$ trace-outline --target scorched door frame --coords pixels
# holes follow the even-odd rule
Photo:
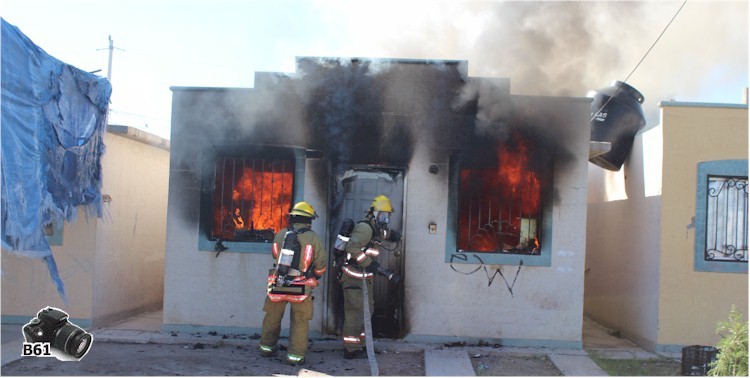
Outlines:
[[[402,277],[401,282],[395,287],[383,277],[378,276],[374,278],[375,298],[375,309],[373,313],[373,331],[375,337],[401,337],[405,334],[404,303],[405,249],[406,241],[404,236],[396,249],[398,253],[382,249],[379,259],[380,264],[392,269]],[[364,213],[348,216],[344,214],[344,181],[348,178],[356,177],[357,173],[366,173],[381,174],[391,176],[394,181],[394,189],[400,191],[401,202],[392,198],[395,209],[401,212],[399,230],[405,236],[406,217],[407,167],[351,165],[346,167],[343,174],[333,177],[331,184],[337,187],[331,191],[331,208],[328,213],[331,220],[329,228],[329,245],[333,246],[340,225],[344,218],[348,217],[358,222],[364,217]],[[341,286],[337,281],[338,269],[329,271],[327,300],[324,324],[324,334],[339,334],[343,325],[343,300],[341,292]],[[391,315],[396,319],[389,324],[397,329],[386,336],[382,331],[378,333],[379,321]],[[382,299],[377,298],[386,296],[387,303]],[[385,306],[385,314],[379,313]],[[373,199],[369,198],[368,206]],[[330,254],[329,259],[334,259]],[[383,324],[389,323],[383,320]]]

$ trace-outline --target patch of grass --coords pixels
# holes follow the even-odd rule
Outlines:
[[[717,326],[716,333],[722,337],[717,347],[719,351],[717,358],[711,365],[711,369],[708,374],[710,376],[748,376],[748,323],[742,319],[742,314],[737,310],[735,305],[732,305],[729,316],[729,321],[720,321]]]
[[[681,362],[673,359],[665,358],[641,359],[607,359],[591,354],[592,360],[611,376],[681,376]]]

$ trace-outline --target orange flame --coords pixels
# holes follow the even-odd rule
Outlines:
[[[502,148],[498,149],[498,159],[499,169],[497,173],[497,183],[504,193],[504,197],[518,204],[523,209],[525,213],[535,213],[538,211],[540,199],[540,181],[537,173],[533,171],[529,165],[529,149],[524,138],[517,137],[513,139],[518,143],[506,148]]]
[[[517,248],[539,250],[537,235],[526,235],[530,240],[521,240],[521,219],[539,216],[541,198],[541,183],[539,174],[535,172],[530,163],[532,149],[528,140],[516,134],[505,143],[498,147],[495,168],[462,168],[460,173],[459,214],[459,249],[478,251],[496,251]],[[531,238],[536,239],[531,243]]]
[[[287,213],[290,207],[292,199],[293,177],[293,168],[291,163],[278,160],[272,161],[268,160],[252,159],[246,160],[234,159],[243,163],[239,167],[235,160],[231,169],[222,171],[217,162],[217,172],[223,172],[222,178],[217,174],[217,188],[214,194],[214,227],[213,232],[215,236],[221,236],[229,240],[234,239],[237,230],[271,230],[275,232],[284,227]]]

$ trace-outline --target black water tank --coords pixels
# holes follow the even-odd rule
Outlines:
[[[603,168],[614,171],[619,171],[631,150],[636,133],[645,126],[645,117],[641,106],[645,97],[636,89],[621,81],[614,81],[611,86],[595,91],[589,92],[588,97],[594,97],[591,106],[591,142],[611,142],[611,148],[609,152],[589,158],[591,162]]]

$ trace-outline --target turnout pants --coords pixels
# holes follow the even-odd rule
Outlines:
[[[362,287],[363,283],[362,279],[354,278],[342,273],[341,282],[343,291],[344,303],[344,314],[343,337],[344,347],[351,352],[363,348],[365,343],[363,291]],[[371,277],[363,281],[367,284],[369,309],[371,315],[374,308],[373,285]]]
[[[311,295],[303,301],[298,303],[283,301],[275,302],[266,297],[263,309],[266,313],[262,325],[262,333],[259,345],[275,349],[278,341],[281,328],[281,323],[287,303],[291,305],[290,329],[290,333],[287,359],[300,358],[304,358],[308,345],[309,320],[313,318],[313,308],[312,297]]]

